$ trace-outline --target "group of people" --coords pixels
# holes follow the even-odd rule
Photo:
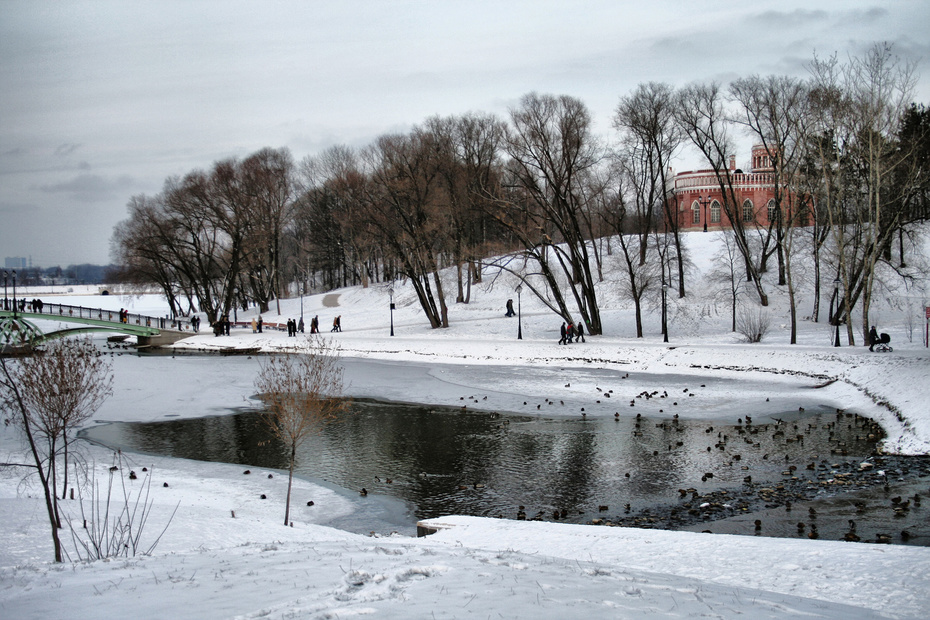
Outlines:
[[[305,324],[302,316],[297,320],[289,318],[286,322],[286,326],[288,337],[296,337],[298,333],[305,333]],[[260,314],[252,319],[252,329],[253,333],[262,333],[263,327],[263,320]],[[319,333],[319,318],[317,314],[310,321],[310,333],[313,334]],[[335,317],[332,331],[341,331],[341,317]]]
[[[119,312],[119,322],[122,323],[128,323],[128,313],[129,313],[127,309],[121,308]]]
[[[230,323],[228,315],[224,315],[212,325],[216,337],[223,335],[229,336],[230,334],[231,323]]]
[[[44,307],[44,303],[40,299],[34,298],[29,302],[29,306],[31,311],[36,313],[41,312]],[[21,302],[21,312],[23,309],[23,305],[25,302],[25,298]]]
[[[302,316],[298,320],[292,319],[287,319],[286,326],[288,337],[296,337],[298,333],[304,333],[305,329],[305,324]],[[215,336],[226,335],[230,335],[230,328],[231,324],[227,315],[224,316],[212,324]],[[252,333],[263,333],[263,319],[261,315],[258,315],[251,320]],[[319,333],[319,318],[317,314],[310,321],[310,333],[313,334]],[[332,332],[341,332],[341,315],[334,318]],[[190,320],[193,331],[199,331],[199,327],[200,321],[198,317],[194,317]],[[122,309],[120,312],[120,320],[125,323]]]
[[[18,301],[15,297],[3,297],[3,309],[16,311],[18,305],[20,312],[26,312],[26,298],[24,297]],[[39,312],[32,305],[36,300],[34,299],[28,303],[33,312]]]
[[[303,333],[304,331],[304,324],[303,317],[301,317],[298,322],[293,319],[288,319],[286,324],[287,326],[288,337],[296,337],[298,332]]]
[[[586,342],[584,335],[583,321],[576,324],[563,322],[560,331],[561,337],[558,344],[569,344],[573,342]]]

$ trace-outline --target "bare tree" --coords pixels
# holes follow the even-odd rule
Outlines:
[[[369,224],[381,235],[386,249],[397,262],[399,271],[409,278],[424,312],[433,328],[448,327],[448,311],[440,273],[442,256],[448,245],[448,231],[444,226],[443,207],[446,203],[443,189],[439,181],[439,144],[431,132],[419,128],[406,135],[383,135],[363,154],[371,174],[366,212]]]
[[[489,229],[494,222],[486,213],[498,182],[497,175],[500,165],[500,150],[506,126],[498,119],[490,115],[468,114],[462,117],[432,118],[426,122],[426,129],[432,133],[437,141],[440,172],[438,178],[445,191],[447,206],[444,211],[449,232],[450,253],[456,268],[457,282],[456,303],[469,303],[472,279],[480,280],[480,271],[476,267],[481,258],[480,251],[487,250]]]
[[[32,356],[21,359],[15,366],[8,366],[5,360],[0,358],[2,402],[5,409],[13,413],[15,421],[24,433],[45,494],[47,510],[52,530],[56,561],[63,561],[58,531],[62,527],[58,504],[58,481],[59,471],[63,472],[63,498],[67,488],[67,472],[69,449],[74,431],[91,416],[112,393],[112,376],[110,363],[100,356],[90,340],[61,339],[50,342],[44,351],[38,351]]]
[[[876,44],[863,55],[843,64],[834,57],[814,60],[810,65],[816,126],[814,135],[821,193],[830,227],[834,267],[842,295],[830,323],[846,322],[849,342],[854,342],[854,327],[850,319],[853,309],[861,303],[861,334],[866,338],[870,325],[868,318],[878,267],[890,259],[892,246],[913,218],[909,199],[915,186],[914,145],[903,145],[899,140],[902,123],[908,108],[915,81],[914,65],[898,60],[887,44]]]
[[[616,163],[619,187],[615,198],[606,202],[600,214],[616,235],[621,249],[621,259],[624,265],[625,285],[623,295],[633,301],[637,338],[643,338],[642,303],[644,296],[656,283],[658,266],[654,260],[648,262],[649,252],[648,236],[641,235],[643,228],[642,215],[639,210],[638,191],[627,191],[628,184],[637,189],[636,171],[638,167],[638,159],[634,156],[618,158]],[[630,217],[628,206],[628,194],[633,194],[629,200],[637,204],[634,217]],[[647,223],[645,230],[650,230]]]
[[[674,200],[669,201],[668,182],[669,163],[684,139],[681,128],[675,118],[675,92],[669,84],[651,82],[639,85],[630,95],[621,98],[613,119],[614,126],[621,134],[621,150],[618,156],[625,160],[630,184],[636,190],[631,198],[635,206],[635,221],[638,225],[640,264],[645,264],[649,231],[664,219],[663,231],[672,235],[677,259],[679,297],[685,297],[685,258],[680,238],[676,204]]]
[[[797,312],[795,290],[791,269],[792,248],[797,225],[803,223],[806,210],[801,200],[799,178],[809,120],[809,99],[806,84],[798,79],[782,76],[752,77],[735,80],[730,87],[731,96],[740,104],[741,112],[736,121],[748,129],[751,136],[763,146],[770,162],[770,177],[773,189],[770,229],[774,228],[776,253],[778,264],[778,283],[788,287],[791,324],[790,344],[797,344]]]
[[[272,356],[262,362],[255,384],[268,409],[264,419],[273,433],[285,446],[288,451],[288,485],[284,521],[286,526],[289,522],[289,509],[294,468],[296,463],[298,448],[311,436],[319,433],[323,425],[334,420],[347,409],[349,402],[342,397],[343,367],[338,364],[339,354],[337,345],[318,336],[310,336],[307,341],[306,350],[296,354]]]
[[[732,231],[722,230],[718,233],[722,243],[718,251],[712,258],[713,268],[708,277],[716,297],[725,297],[729,303],[731,318],[731,331],[735,332],[737,328],[737,306],[741,291],[741,280],[738,267],[739,254],[734,240]]]
[[[511,110],[511,126],[505,141],[510,160],[508,169],[513,182],[519,189],[522,200],[511,203],[511,220],[528,222],[531,228],[529,237],[542,238],[544,249],[551,249],[567,277],[570,292],[591,334],[602,334],[602,328],[589,255],[589,239],[582,225],[586,204],[593,199],[591,189],[598,186],[588,182],[603,157],[602,149],[592,133],[590,112],[580,100],[567,96],[555,96],[530,93],[521,99],[520,106]],[[572,320],[569,312],[563,309],[564,320]]]
[[[245,220],[247,233],[246,240],[245,264],[242,273],[249,281],[252,295],[259,303],[260,311],[265,312],[271,299],[275,299],[280,315],[280,298],[283,292],[282,271],[284,260],[282,255],[285,224],[290,217],[295,195],[294,166],[290,152],[287,148],[274,149],[264,148],[242,161],[238,168],[247,214]]]
[[[357,283],[367,288],[372,280],[380,282],[380,259],[384,253],[378,235],[374,233],[366,213],[369,178],[363,173],[357,151],[345,146],[333,146],[316,156],[304,158],[300,167],[302,193],[295,204],[294,216],[289,228],[295,248],[294,260],[302,277],[319,277],[323,286],[330,289]]]
[[[754,263],[751,246],[742,217],[742,199],[736,185],[735,170],[728,165],[728,160],[735,149],[728,131],[730,125],[719,83],[690,85],[677,92],[676,118],[685,134],[711,167],[721,192],[724,210],[735,234],[734,238],[744,262],[747,280],[753,283],[762,306],[768,306],[768,297],[761,279],[760,266]]]

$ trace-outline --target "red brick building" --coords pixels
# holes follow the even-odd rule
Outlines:
[[[671,186],[672,198],[677,206],[678,225],[680,230],[715,230],[732,227],[724,209],[720,185],[712,169],[682,172],[674,175]],[[735,157],[730,158],[730,171],[736,196],[740,204],[739,215],[747,226],[767,227],[774,216],[774,176],[769,154],[763,146],[757,145],[752,148],[751,167],[747,172],[735,167]]]

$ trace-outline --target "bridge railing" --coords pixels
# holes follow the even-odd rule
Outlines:
[[[16,304],[15,310],[25,315],[36,314],[59,316],[64,319],[71,318],[84,318],[120,324],[194,332],[189,319],[165,317],[154,317],[135,313],[123,312],[121,317],[120,311],[35,301],[5,299],[0,301],[0,308],[10,311],[14,311],[13,304]]]

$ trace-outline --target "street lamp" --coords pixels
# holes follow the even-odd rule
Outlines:
[[[4,283],[4,302],[3,309],[7,310],[9,309],[7,293],[7,285],[8,273],[5,269],[3,273]]]
[[[707,223],[707,207],[711,201],[711,197],[709,196],[706,198],[702,198],[699,196],[698,202],[702,205],[703,209],[703,232],[708,232]]]
[[[667,313],[667,294],[668,284],[663,282],[662,285],[662,322],[663,340],[665,343],[669,342],[668,336]]]
[[[841,281],[838,277],[833,281],[834,287],[834,297],[836,300],[836,308],[835,329],[835,334],[834,347],[840,347],[840,307],[841,309],[839,294]]]
[[[394,335],[393,312],[395,308],[395,305],[393,301],[393,297],[394,291],[393,287],[390,287],[388,292],[390,297],[390,336],[393,337]]]
[[[303,325],[304,312],[303,307],[303,299],[305,291],[305,282],[301,279],[300,286],[300,317],[301,321],[299,322]]]
[[[17,305],[16,300],[16,272],[14,269],[12,272],[12,279],[13,297],[12,302],[13,318],[16,319],[16,309]]]
[[[517,338],[522,341],[522,308],[521,297],[522,285],[517,285],[516,290],[518,297],[518,334]]]

